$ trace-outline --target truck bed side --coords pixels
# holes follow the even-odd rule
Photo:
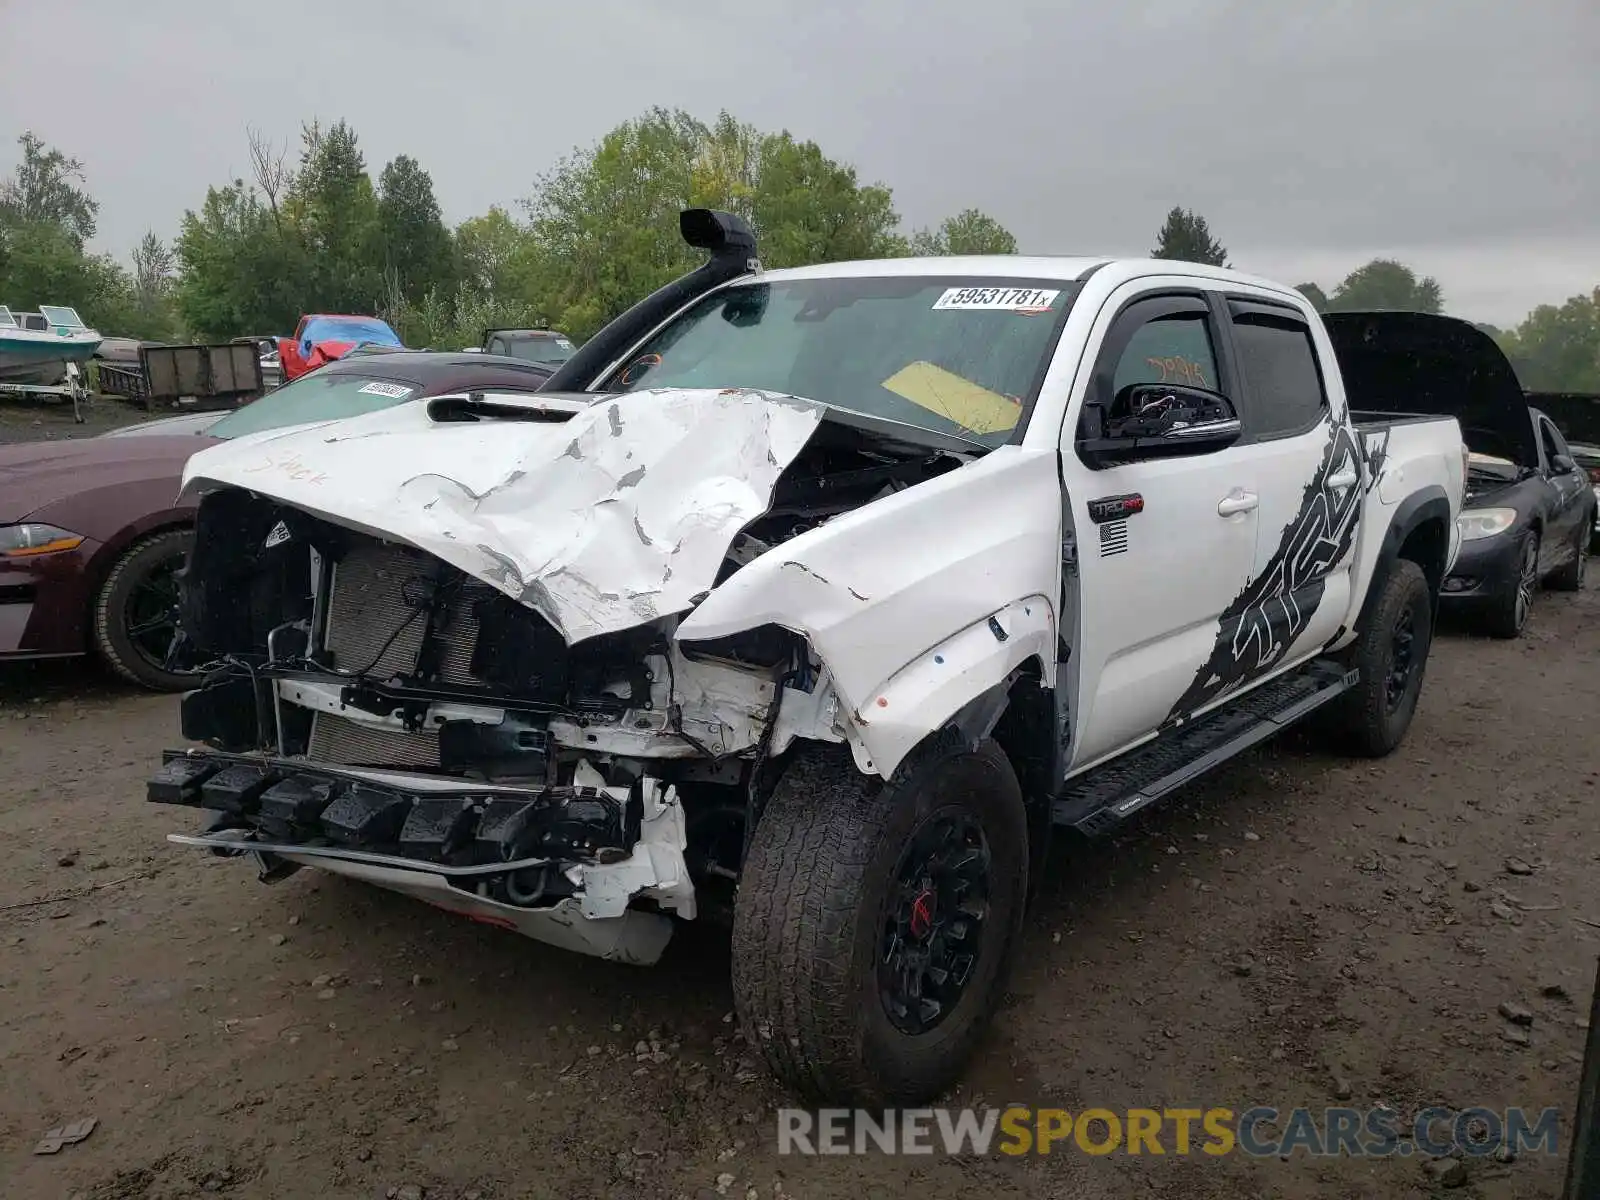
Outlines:
[[[1460,427],[1455,418],[1414,414],[1387,414],[1356,410],[1350,414],[1366,455],[1366,496],[1355,549],[1353,604],[1362,607],[1373,590],[1372,584],[1396,557],[1409,558],[1423,566],[1435,595],[1457,552],[1460,540],[1455,521],[1461,510],[1465,475],[1465,458]],[[1334,649],[1348,643],[1359,626],[1359,607],[1344,634],[1334,643]]]

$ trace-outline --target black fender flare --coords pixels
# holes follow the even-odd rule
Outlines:
[[[974,697],[917,748],[954,738],[972,750],[985,738],[994,737],[1006,753],[1021,785],[1026,813],[1030,867],[1028,901],[1031,906],[1045,872],[1052,835],[1053,801],[1065,768],[1066,749],[1062,743],[1066,676],[1063,663],[1051,669],[1035,656],[1018,665],[1005,679]],[[1018,688],[1027,688],[1037,702],[1015,703]],[[1050,669],[1054,687],[1044,687],[1045,670]]]
[[[1420,489],[1400,502],[1389,521],[1354,628],[1363,629],[1407,538],[1426,521],[1437,518],[1444,526],[1447,547],[1452,521],[1449,499],[1443,488],[1435,483]],[[1434,611],[1436,616],[1444,573],[1442,568],[1439,579],[1429,579]],[[1342,628],[1334,638],[1342,637],[1346,631]]]

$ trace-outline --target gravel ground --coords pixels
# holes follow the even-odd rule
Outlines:
[[[114,397],[102,396],[92,399],[84,410],[85,421],[81,424],[74,422],[70,403],[25,401],[9,396],[0,398],[0,444],[20,442],[90,437],[120,427],[138,423],[156,417],[174,415],[179,410],[171,409],[150,413]]]
[[[1438,1195],[1419,1158],[1307,1160],[1056,1154],[1029,1160],[778,1156],[773,1111],[782,1099],[745,1053],[731,1019],[726,940],[707,930],[679,938],[654,970],[600,964],[450,917],[403,898],[308,872],[267,888],[246,867],[166,844],[187,815],[144,803],[142,784],[161,746],[176,743],[176,700],[120,691],[83,666],[0,671],[0,1097],[0,1196],[124,1200],[218,1193],[241,1197],[739,1197],[1040,1196],[1355,1200]],[[1600,592],[1543,597],[1526,639],[1506,644],[1451,635],[1437,644],[1418,720],[1402,750],[1380,763],[1345,763],[1292,739],[1237,764],[1108,843],[1062,847],[1036,912],[998,1025],[952,1103],[1023,1101],[1081,1108],[1354,1104],[1559,1107],[1570,1113],[1600,932],[1600,749],[1589,735],[1590,707],[1600,695]],[[1554,1196],[1563,1162],[1535,1155],[1509,1164],[1475,1159],[1460,1195],[1495,1200]],[[100,1122],[89,1139],[50,1158],[29,1154],[45,1129],[92,1115]],[[1524,1004],[1533,1020],[1520,1041],[1496,1010]]]

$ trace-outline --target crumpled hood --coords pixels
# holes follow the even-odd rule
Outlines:
[[[552,623],[569,642],[634,627],[691,607],[712,585],[736,533],[768,508],[776,481],[813,434],[825,410],[807,400],[757,391],[660,389],[602,399],[568,419],[434,422],[424,400],[350,419],[224,443],[191,458],[184,476],[185,490],[208,483],[243,487],[331,520],[425,550],[528,605]],[[537,410],[537,395],[515,402]]]

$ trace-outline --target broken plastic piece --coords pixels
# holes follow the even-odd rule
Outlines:
[[[73,1123],[49,1130],[34,1147],[33,1153],[41,1155],[58,1153],[64,1146],[80,1143],[89,1137],[97,1125],[97,1118],[89,1117]]]

